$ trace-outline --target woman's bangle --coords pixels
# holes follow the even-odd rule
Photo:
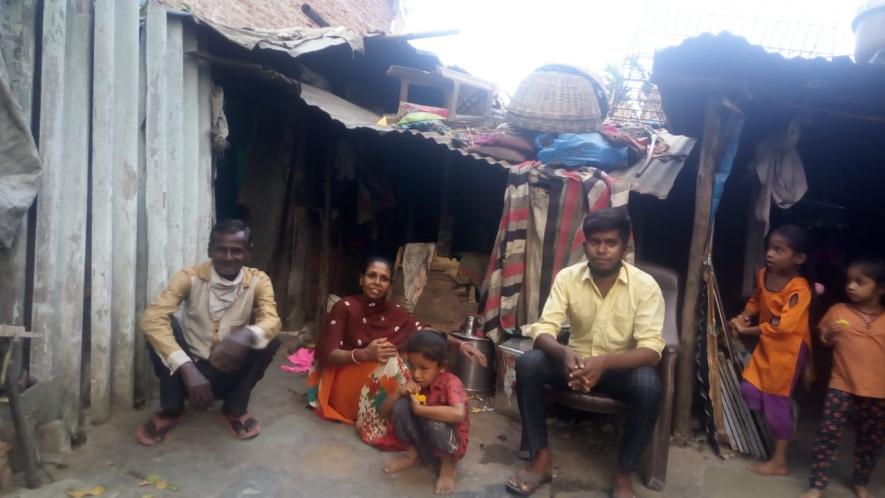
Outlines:
[[[356,353],[357,349],[352,349],[351,352],[351,358],[354,364],[358,364],[356,365],[362,364],[362,362],[358,361],[355,356],[355,351]]]

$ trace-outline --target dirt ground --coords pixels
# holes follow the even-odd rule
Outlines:
[[[88,442],[68,455],[46,457],[54,481],[36,490],[19,490],[10,494],[17,497],[66,497],[68,491],[104,485],[103,497],[211,497],[234,498],[294,497],[413,497],[432,496],[433,473],[427,468],[413,468],[392,477],[380,470],[386,455],[361,443],[350,426],[323,421],[304,408],[305,378],[280,371],[281,353],[253,394],[251,410],[262,423],[263,432],[257,439],[245,442],[232,439],[215,412],[190,414],[159,448],[143,448],[132,437],[134,427],[148,416],[149,410],[118,415],[108,423],[88,428]],[[792,448],[793,473],[787,478],[760,478],[744,470],[748,461],[741,458],[719,460],[703,444],[693,448],[671,447],[666,489],[661,494],[637,485],[639,498],[664,497],[746,498],[795,497],[804,490],[814,424],[809,422],[801,427],[802,438]],[[555,480],[538,491],[536,497],[608,497],[608,479],[615,453],[616,432],[609,419],[595,419],[579,423],[552,421],[551,439],[556,461]],[[488,411],[471,415],[470,450],[458,466],[457,497],[507,497],[503,483],[518,466],[519,422]],[[847,440],[827,497],[847,497],[852,495],[844,483],[850,478],[850,447]],[[880,464],[871,487],[875,493],[885,495],[885,472]],[[145,477],[166,481],[166,490],[154,485],[138,486]]]

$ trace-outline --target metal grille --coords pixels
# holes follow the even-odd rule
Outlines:
[[[687,38],[704,33],[715,33],[728,32],[744,37],[751,43],[762,47],[767,51],[780,54],[786,57],[831,58],[835,50],[837,30],[835,25],[814,24],[790,20],[770,20],[747,16],[737,16],[720,13],[700,13],[650,7],[644,11],[630,51],[616,71],[610,70],[611,119],[622,124],[660,126],[666,123],[659,92],[650,80],[656,50],[677,45]]]

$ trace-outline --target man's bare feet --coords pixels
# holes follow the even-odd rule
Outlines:
[[[536,455],[531,459],[527,465],[508,480],[505,486],[510,492],[522,496],[529,496],[535,492],[540,486],[552,480],[552,462],[550,450],[546,448],[538,451]]]
[[[747,466],[748,470],[758,475],[765,476],[785,476],[789,474],[789,468],[786,462],[772,459],[766,462]]]
[[[402,455],[389,459],[384,465],[383,469],[385,473],[393,473],[401,471],[410,467],[416,464],[418,460],[418,455],[416,449],[413,447],[408,447]]]
[[[454,464],[450,458],[442,458],[440,462],[440,466],[438,478],[435,487],[435,494],[440,495],[449,495],[453,493],[455,488],[455,469]]]
[[[613,489],[612,496],[615,498],[635,498],[635,491],[633,487],[632,477],[630,473],[621,471],[616,469],[613,473],[612,481]]]
[[[855,485],[853,488],[854,493],[857,498],[874,498],[874,496],[869,490],[866,486]]]
[[[801,495],[800,498],[820,498],[823,496],[823,492],[820,490],[813,488],[811,488]]]

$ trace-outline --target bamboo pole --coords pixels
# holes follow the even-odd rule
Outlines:
[[[676,395],[674,417],[674,434],[683,442],[691,437],[691,411],[695,381],[697,337],[696,315],[702,275],[702,267],[710,225],[710,215],[712,200],[713,180],[716,164],[716,153],[720,123],[718,111],[721,99],[717,96],[709,96],[706,103],[701,152],[697,176],[694,221],[688,263],[684,298],[681,315],[681,327],[676,386]]]

